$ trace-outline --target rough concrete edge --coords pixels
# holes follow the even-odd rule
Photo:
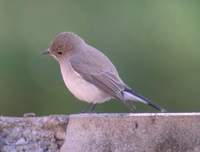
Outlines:
[[[101,116],[105,117],[107,116],[116,117],[120,116],[127,117],[142,117],[140,116],[145,117],[153,116],[166,117],[181,116],[200,116],[200,112],[192,112],[190,113],[89,113],[73,114],[69,115],[69,119],[86,117],[103,117]]]
[[[65,141],[65,135],[69,121],[69,115],[48,115],[50,116],[46,116],[38,117],[40,116],[32,117],[22,117],[0,116],[0,138],[1,136],[0,145],[0,152],[2,147],[6,147],[7,150],[2,150],[5,151],[16,150],[15,147],[19,147],[18,141],[19,143],[19,140],[22,146],[24,142],[25,143],[23,147],[26,149],[30,149],[28,151],[34,147],[33,145],[31,148],[31,141],[34,141],[35,138],[41,138],[41,139],[37,141],[41,143],[39,144],[43,144],[40,141],[44,139],[44,144],[46,145],[40,145],[44,148],[47,144],[51,145],[52,144],[57,145],[57,148],[60,149],[64,143]],[[27,134],[27,136],[26,140],[21,140],[24,139],[24,129],[27,132],[27,127],[31,134]],[[34,130],[34,135],[31,135],[32,130]],[[36,147],[41,148],[39,145]],[[45,136],[43,132],[47,134]],[[48,142],[47,138],[49,138]],[[30,144],[26,144],[29,143],[30,141]]]

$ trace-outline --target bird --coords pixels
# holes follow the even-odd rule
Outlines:
[[[138,93],[126,84],[120,77],[118,72],[116,68],[108,57],[100,51],[94,47],[90,45],[82,38],[78,35],[72,32],[62,32],[57,34],[55,38],[51,43],[49,47],[43,54],[47,54],[51,56],[58,61],[63,79],[66,86],[73,95],[80,100],[89,103],[88,111],[93,111],[97,104],[103,103],[112,99],[118,100],[125,104],[126,107],[131,111],[135,111],[134,103],[139,102],[148,105],[161,112],[167,111]]]

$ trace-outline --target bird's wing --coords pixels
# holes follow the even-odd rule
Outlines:
[[[122,92],[125,88],[126,87],[122,80],[119,78],[118,73],[115,73],[115,70],[113,72],[113,68],[115,69],[107,57],[104,61],[104,58],[102,58],[98,56],[98,58],[87,58],[87,56],[81,55],[83,56],[78,55],[80,56],[75,56],[71,58],[70,57],[70,62],[73,69],[83,78],[87,81],[91,83],[96,86],[103,91],[109,94],[115,98],[121,100],[123,100],[123,94]],[[103,63],[102,61],[103,59]]]

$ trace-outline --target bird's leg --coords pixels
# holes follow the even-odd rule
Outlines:
[[[130,111],[131,112],[135,112],[136,108],[132,102],[130,101],[123,101],[123,102],[125,105]]]
[[[90,108],[92,108],[90,110],[91,112],[95,112],[95,110],[96,104],[92,104]]]
[[[90,103],[90,104],[85,107],[87,108],[85,108],[80,112],[83,113],[89,112],[90,113],[95,112],[94,109],[95,111],[96,104],[92,103]]]

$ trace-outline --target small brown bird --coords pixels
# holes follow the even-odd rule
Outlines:
[[[102,103],[111,99],[116,99],[122,101],[132,112],[135,108],[133,102],[141,102],[163,112],[166,111],[159,106],[153,103],[149,100],[140,95],[133,90],[122,81],[115,67],[109,59],[101,52],[95,48],[86,43],[82,38],[75,34],[70,32],[63,32],[58,34],[44,54],[48,54],[55,58],[59,62],[62,75],[65,84],[72,94],[79,99],[86,102],[90,103],[90,110],[94,110],[96,103]]]

